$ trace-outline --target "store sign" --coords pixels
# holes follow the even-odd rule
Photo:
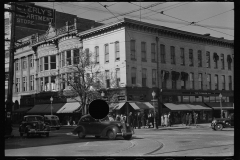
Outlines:
[[[24,4],[17,3],[16,6],[16,11],[19,12],[23,12],[27,14],[26,16],[22,15],[16,13],[16,20],[15,25],[21,27],[29,28],[34,29],[41,30],[45,31],[48,30],[49,24],[49,22],[55,23],[55,10],[53,9],[37,6],[33,4],[29,4],[23,3]]]
[[[73,44],[71,45],[66,45],[59,47],[59,52],[66,50],[77,48],[79,48],[83,46],[80,44]]]
[[[50,76],[54,76],[58,74],[58,72],[54,71],[50,71],[52,72],[43,72],[38,74],[39,77]]]

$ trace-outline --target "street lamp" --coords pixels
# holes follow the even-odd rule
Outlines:
[[[219,96],[220,100],[220,106],[221,112],[220,115],[221,113],[220,117],[223,118],[222,115],[222,96],[220,92]]]
[[[53,98],[51,96],[50,100],[51,104],[51,116],[52,114],[52,104]]]
[[[154,113],[154,129],[157,129],[156,124],[156,114],[154,102],[154,98],[156,95],[157,94],[153,91],[152,93],[153,99]]]

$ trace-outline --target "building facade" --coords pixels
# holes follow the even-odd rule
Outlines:
[[[77,20],[71,25],[67,24],[61,28],[57,29],[51,26],[45,35],[35,35],[30,37],[26,37],[25,44],[20,46],[15,55],[14,92],[16,97],[20,95],[39,93],[46,91],[58,91],[67,88],[67,84],[60,83],[59,78],[69,73],[68,68],[72,66],[76,53],[82,50],[94,53],[95,57],[94,60],[101,66],[101,70],[105,75],[105,88],[113,88],[110,84],[111,79],[108,75],[109,72],[115,72],[117,84],[119,91],[119,96],[125,96],[124,101],[150,101],[155,98],[157,101],[157,107],[159,115],[165,112],[165,103],[178,104],[201,104],[213,109],[215,113],[201,111],[202,120],[208,121],[213,117],[220,115],[219,110],[220,100],[219,95],[221,92],[222,98],[222,106],[226,111],[226,115],[233,110],[234,97],[233,92],[234,88],[233,57],[234,52],[233,45],[233,41],[212,37],[208,34],[203,35],[181,31],[125,18],[123,20],[94,28],[79,33]],[[156,96],[152,97],[152,91],[156,91]],[[205,118],[209,115],[209,120]]]

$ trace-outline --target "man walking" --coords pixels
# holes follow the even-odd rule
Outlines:
[[[189,122],[188,125],[190,126],[192,122],[192,114],[190,112],[189,116],[188,120],[189,118]]]
[[[133,117],[132,112],[130,112],[128,118],[129,124],[132,129],[133,133],[134,133],[133,121]]]
[[[185,120],[186,126],[188,125],[189,117],[189,113],[187,113],[186,116],[186,122]]]

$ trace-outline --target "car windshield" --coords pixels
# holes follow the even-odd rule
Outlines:
[[[35,116],[37,117],[28,117],[27,116],[26,121],[30,122],[33,121],[43,121],[43,118],[41,117]]]
[[[114,119],[110,116],[106,116],[106,117],[100,120],[100,121],[104,122],[102,121],[114,121]]]

